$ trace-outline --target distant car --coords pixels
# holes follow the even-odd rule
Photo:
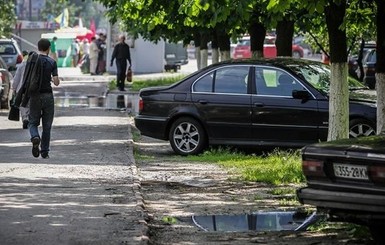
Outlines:
[[[232,58],[237,59],[251,58],[250,37],[248,36],[244,36],[246,37],[241,38],[238,43],[235,47],[233,51]],[[267,58],[272,58],[277,57],[277,50],[275,44],[275,39],[277,39],[273,36],[266,36],[266,37],[264,41],[264,57]],[[292,56],[296,58],[302,58],[304,55],[304,51],[302,47],[298,45],[294,44],[292,46]]]
[[[276,58],[274,59],[258,59],[232,60],[211,65],[197,72],[170,86],[142,89],[139,94],[139,114],[135,118],[135,125],[143,135],[164,140],[169,140],[172,147],[175,152],[182,155],[197,154],[201,152],[209,145],[261,146],[278,147],[299,147],[327,139],[328,127],[329,104],[328,97],[330,78],[330,72],[329,67],[319,62],[307,60],[290,58]],[[376,106],[375,91],[370,90],[355,79],[349,78],[350,94],[350,137],[356,137],[375,134],[376,123]]]
[[[9,98],[11,82],[13,78],[12,74],[9,71],[7,65],[0,55],[0,95],[1,100],[0,109],[9,109]]]
[[[362,61],[363,67],[364,72],[363,81],[369,88],[374,89],[375,89],[375,85],[376,81],[375,76],[376,56],[376,49],[371,49],[370,51],[369,49]]]
[[[14,74],[16,70],[16,65],[22,62],[23,60],[23,56],[18,44],[15,39],[0,39],[0,55],[3,59],[7,65],[9,71],[14,75]]]
[[[176,43],[170,43],[166,42],[165,45],[165,61],[166,63],[164,67],[166,71],[168,71],[172,70],[176,72],[182,67],[180,66],[188,63],[188,54],[187,49],[183,44],[182,42]]]
[[[298,190],[297,195],[301,203],[316,206],[318,211],[328,213],[333,220],[340,221],[344,221],[357,223],[367,225],[371,231],[378,244],[385,244],[385,147],[385,135],[374,136],[340,140],[336,141],[319,143],[307,146],[302,149],[302,168],[307,181],[307,186]]]

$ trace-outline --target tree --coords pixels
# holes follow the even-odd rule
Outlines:
[[[0,6],[1,4],[0,13],[0,37],[9,37],[16,23],[17,18],[16,15],[15,10],[15,6],[13,1],[4,0],[0,0]]]
[[[376,66],[376,80],[377,102],[377,133],[385,133],[385,25],[384,21],[385,17],[385,4],[383,0],[376,0],[377,7],[376,22],[377,29],[376,53],[377,57]]]
[[[347,49],[346,30],[344,26],[344,22],[346,10],[346,1],[342,0],[337,3],[330,1],[324,10],[326,22],[328,30],[330,53],[331,75],[329,94],[329,121],[328,140],[335,140],[349,137],[349,91],[347,79],[348,75],[347,58]]]

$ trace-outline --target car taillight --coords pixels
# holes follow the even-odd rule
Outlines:
[[[385,182],[385,167],[379,166],[370,166],[369,169],[369,175],[371,179],[374,183],[380,183],[384,184]]]
[[[325,174],[323,170],[324,163],[323,161],[315,160],[303,160],[302,163],[302,168],[305,175],[306,176],[325,176]]]
[[[143,109],[144,105],[142,98],[140,98],[139,101],[139,113],[141,113]]]
[[[17,58],[17,62],[16,60],[17,64],[22,63],[23,59],[23,56],[22,55],[18,55]]]

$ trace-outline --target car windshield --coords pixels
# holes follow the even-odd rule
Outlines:
[[[293,71],[300,77],[301,77],[310,83],[314,87],[325,94],[329,94],[330,82],[330,75],[331,77],[330,67],[321,63],[311,63],[307,64],[292,64],[287,66]],[[349,90],[355,90],[368,89],[366,86],[357,80],[351,77],[348,77]]]

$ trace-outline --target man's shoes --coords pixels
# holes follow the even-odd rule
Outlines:
[[[119,91],[126,91],[123,87],[123,89],[119,88]]]
[[[23,120],[23,129],[28,129],[28,125],[29,121],[27,120]]]
[[[49,157],[49,156],[48,152],[41,152],[41,157],[45,159],[48,159]]]
[[[40,138],[38,137],[34,137],[31,139],[32,145],[32,155],[37,158],[38,156],[39,158],[40,152],[39,146],[40,144]]]

